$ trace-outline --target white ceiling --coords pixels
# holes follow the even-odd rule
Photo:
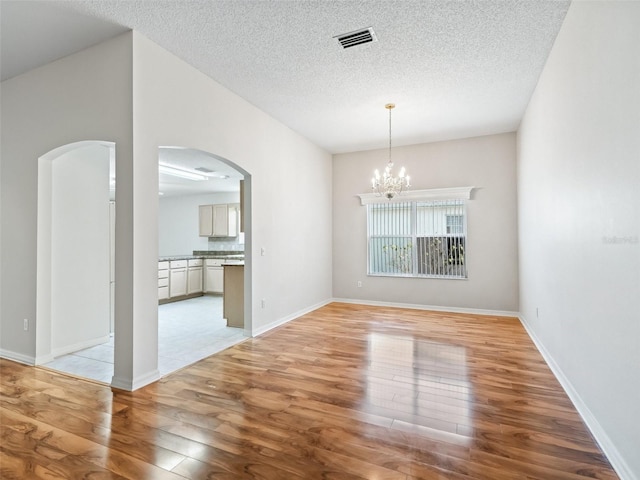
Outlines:
[[[214,156],[198,150],[172,147],[160,147],[159,152],[159,163],[195,173],[200,173],[198,169],[203,168],[210,170],[213,176],[204,180],[191,180],[161,173],[159,175],[159,191],[164,197],[226,192],[240,192],[240,181],[244,175],[218,159]],[[228,178],[220,178],[223,176]]]
[[[4,80],[133,28],[331,153],[336,153],[386,147],[388,140],[388,114],[383,105],[392,101],[398,106],[393,112],[393,145],[410,144],[512,131],[516,130],[570,3],[565,0],[423,0],[419,1],[399,0],[205,0],[119,0],[27,1],[1,0],[1,72]],[[343,50],[333,36],[365,27],[373,27],[379,41]]]

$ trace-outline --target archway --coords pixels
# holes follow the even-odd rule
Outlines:
[[[252,334],[250,265],[251,237],[250,212],[251,178],[248,172],[226,158],[202,150],[178,146],[160,146],[158,151],[159,171],[158,240],[159,267],[158,294],[159,298],[158,317],[158,370],[164,375],[217,352]],[[226,291],[222,294],[223,267],[217,266],[221,255],[237,258],[245,255],[245,267],[234,267],[233,271],[245,271],[246,283],[241,287],[245,302],[243,330],[227,322],[222,309],[230,303]],[[199,222],[203,211],[214,206],[228,208],[229,216],[234,219],[233,233],[206,235]],[[242,229],[236,228],[237,212],[246,220]]]
[[[115,143],[101,141],[83,141],[62,146],[51,151],[39,158],[38,167],[37,292],[36,331],[36,364],[47,363],[56,357],[109,341],[111,332],[113,270],[111,266],[112,236],[112,223],[110,219],[110,201],[113,197],[109,178],[115,162]],[[103,381],[109,381],[106,373]]]

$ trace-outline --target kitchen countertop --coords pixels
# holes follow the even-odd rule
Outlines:
[[[159,257],[159,261],[183,260],[200,259],[223,259],[244,260],[244,253],[240,253],[236,251],[232,252],[216,252],[196,251],[191,255],[177,255],[165,256]]]

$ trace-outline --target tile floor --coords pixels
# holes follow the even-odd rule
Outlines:
[[[158,339],[159,371],[163,376],[245,340],[242,329],[227,327],[222,315],[222,296],[205,296],[162,305],[158,307],[159,326]],[[105,383],[111,383],[113,373],[114,339],[112,336],[109,342],[59,357],[42,366]]]

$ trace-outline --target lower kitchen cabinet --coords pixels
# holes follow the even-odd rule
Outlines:
[[[169,261],[169,294],[170,298],[185,295],[187,294],[187,260],[177,260],[175,261]]]
[[[203,259],[192,259],[190,260],[184,260],[158,261],[158,298],[160,303],[165,303],[177,300],[182,300],[188,297],[194,297],[202,294],[203,290]]]
[[[223,259],[205,259],[205,283],[204,288],[206,293],[223,293],[224,279],[224,267],[222,267]]]
[[[187,284],[187,294],[189,295],[203,292],[203,259],[193,259],[188,261]]]
[[[160,261],[158,264],[158,296],[159,300],[164,300],[169,298],[169,261]]]

